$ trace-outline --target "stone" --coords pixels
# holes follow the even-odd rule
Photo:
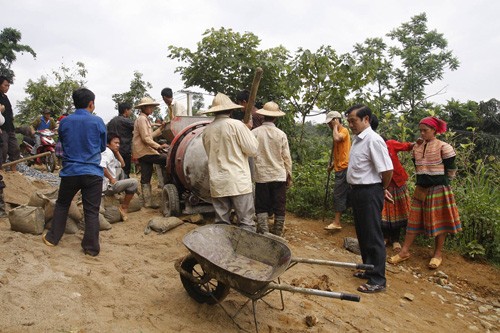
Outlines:
[[[406,299],[410,301],[413,301],[415,297],[413,294],[409,293],[406,293],[402,296]]]
[[[316,316],[312,315],[307,315],[305,319],[306,324],[308,327],[312,327],[316,325],[318,322],[318,320]]]
[[[483,306],[479,306],[478,309],[479,312],[483,314],[489,311],[487,307]]]

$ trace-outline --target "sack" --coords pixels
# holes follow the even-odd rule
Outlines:
[[[425,201],[426,198],[428,193],[428,188],[423,187],[419,185],[416,185],[415,190],[413,196],[414,199],[421,201]]]
[[[44,212],[43,208],[39,207],[35,207],[23,205],[10,210],[9,215],[9,221],[11,226],[11,230],[20,232],[25,233],[30,233],[35,235],[39,235],[43,233],[45,223]]]
[[[114,223],[122,221],[121,215],[119,211],[118,207],[114,206],[108,206],[110,207],[106,207],[104,213],[102,214],[109,223]]]

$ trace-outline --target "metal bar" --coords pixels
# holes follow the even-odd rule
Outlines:
[[[281,290],[292,292],[295,292],[305,294],[339,299],[360,302],[360,296],[353,294],[348,294],[337,292],[326,291],[308,288],[296,287],[284,284],[277,284],[272,282],[266,287],[270,289]]]
[[[345,262],[339,262],[327,260],[314,259],[304,258],[293,257],[291,260],[292,263],[305,263],[312,264],[325,265],[341,267],[347,268],[351,268],[363,270],[373,270],[374,266],[373,265],[365,264],[349,263]]]

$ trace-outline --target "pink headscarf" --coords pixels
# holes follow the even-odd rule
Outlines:
[[[427,118],[423,118],[420,122],[420,124],[424,124],[431,127],[435,129],[437,134],[440,134],[446,132],[447,128],[447,126],[446,122],[436,117],[425,117]]]

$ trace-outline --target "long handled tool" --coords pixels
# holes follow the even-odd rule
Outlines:
[[[325,192],[324,207],[322,216],[322,220],[324,223],[325,219],[325,216],[327,208],[328,198],[329,190],[330,186],[329,185],[330,181],[331,171],[328,172],[327,181],[325,187]],[[332,163],[333,159],[333,145],[332,143],[332,148],[330,154],[329,162],[328,166],[329,168]]]
[[[249,96],[249,100],[247,101],[247,105],[245,110],[244,119],[243,121],[246,125],[250,119],[252,113],[251,113],[255,103],[257,92],[261,78],[262,78],[263,70],[261,67],[257,67],[255,73],[254,77]]]

